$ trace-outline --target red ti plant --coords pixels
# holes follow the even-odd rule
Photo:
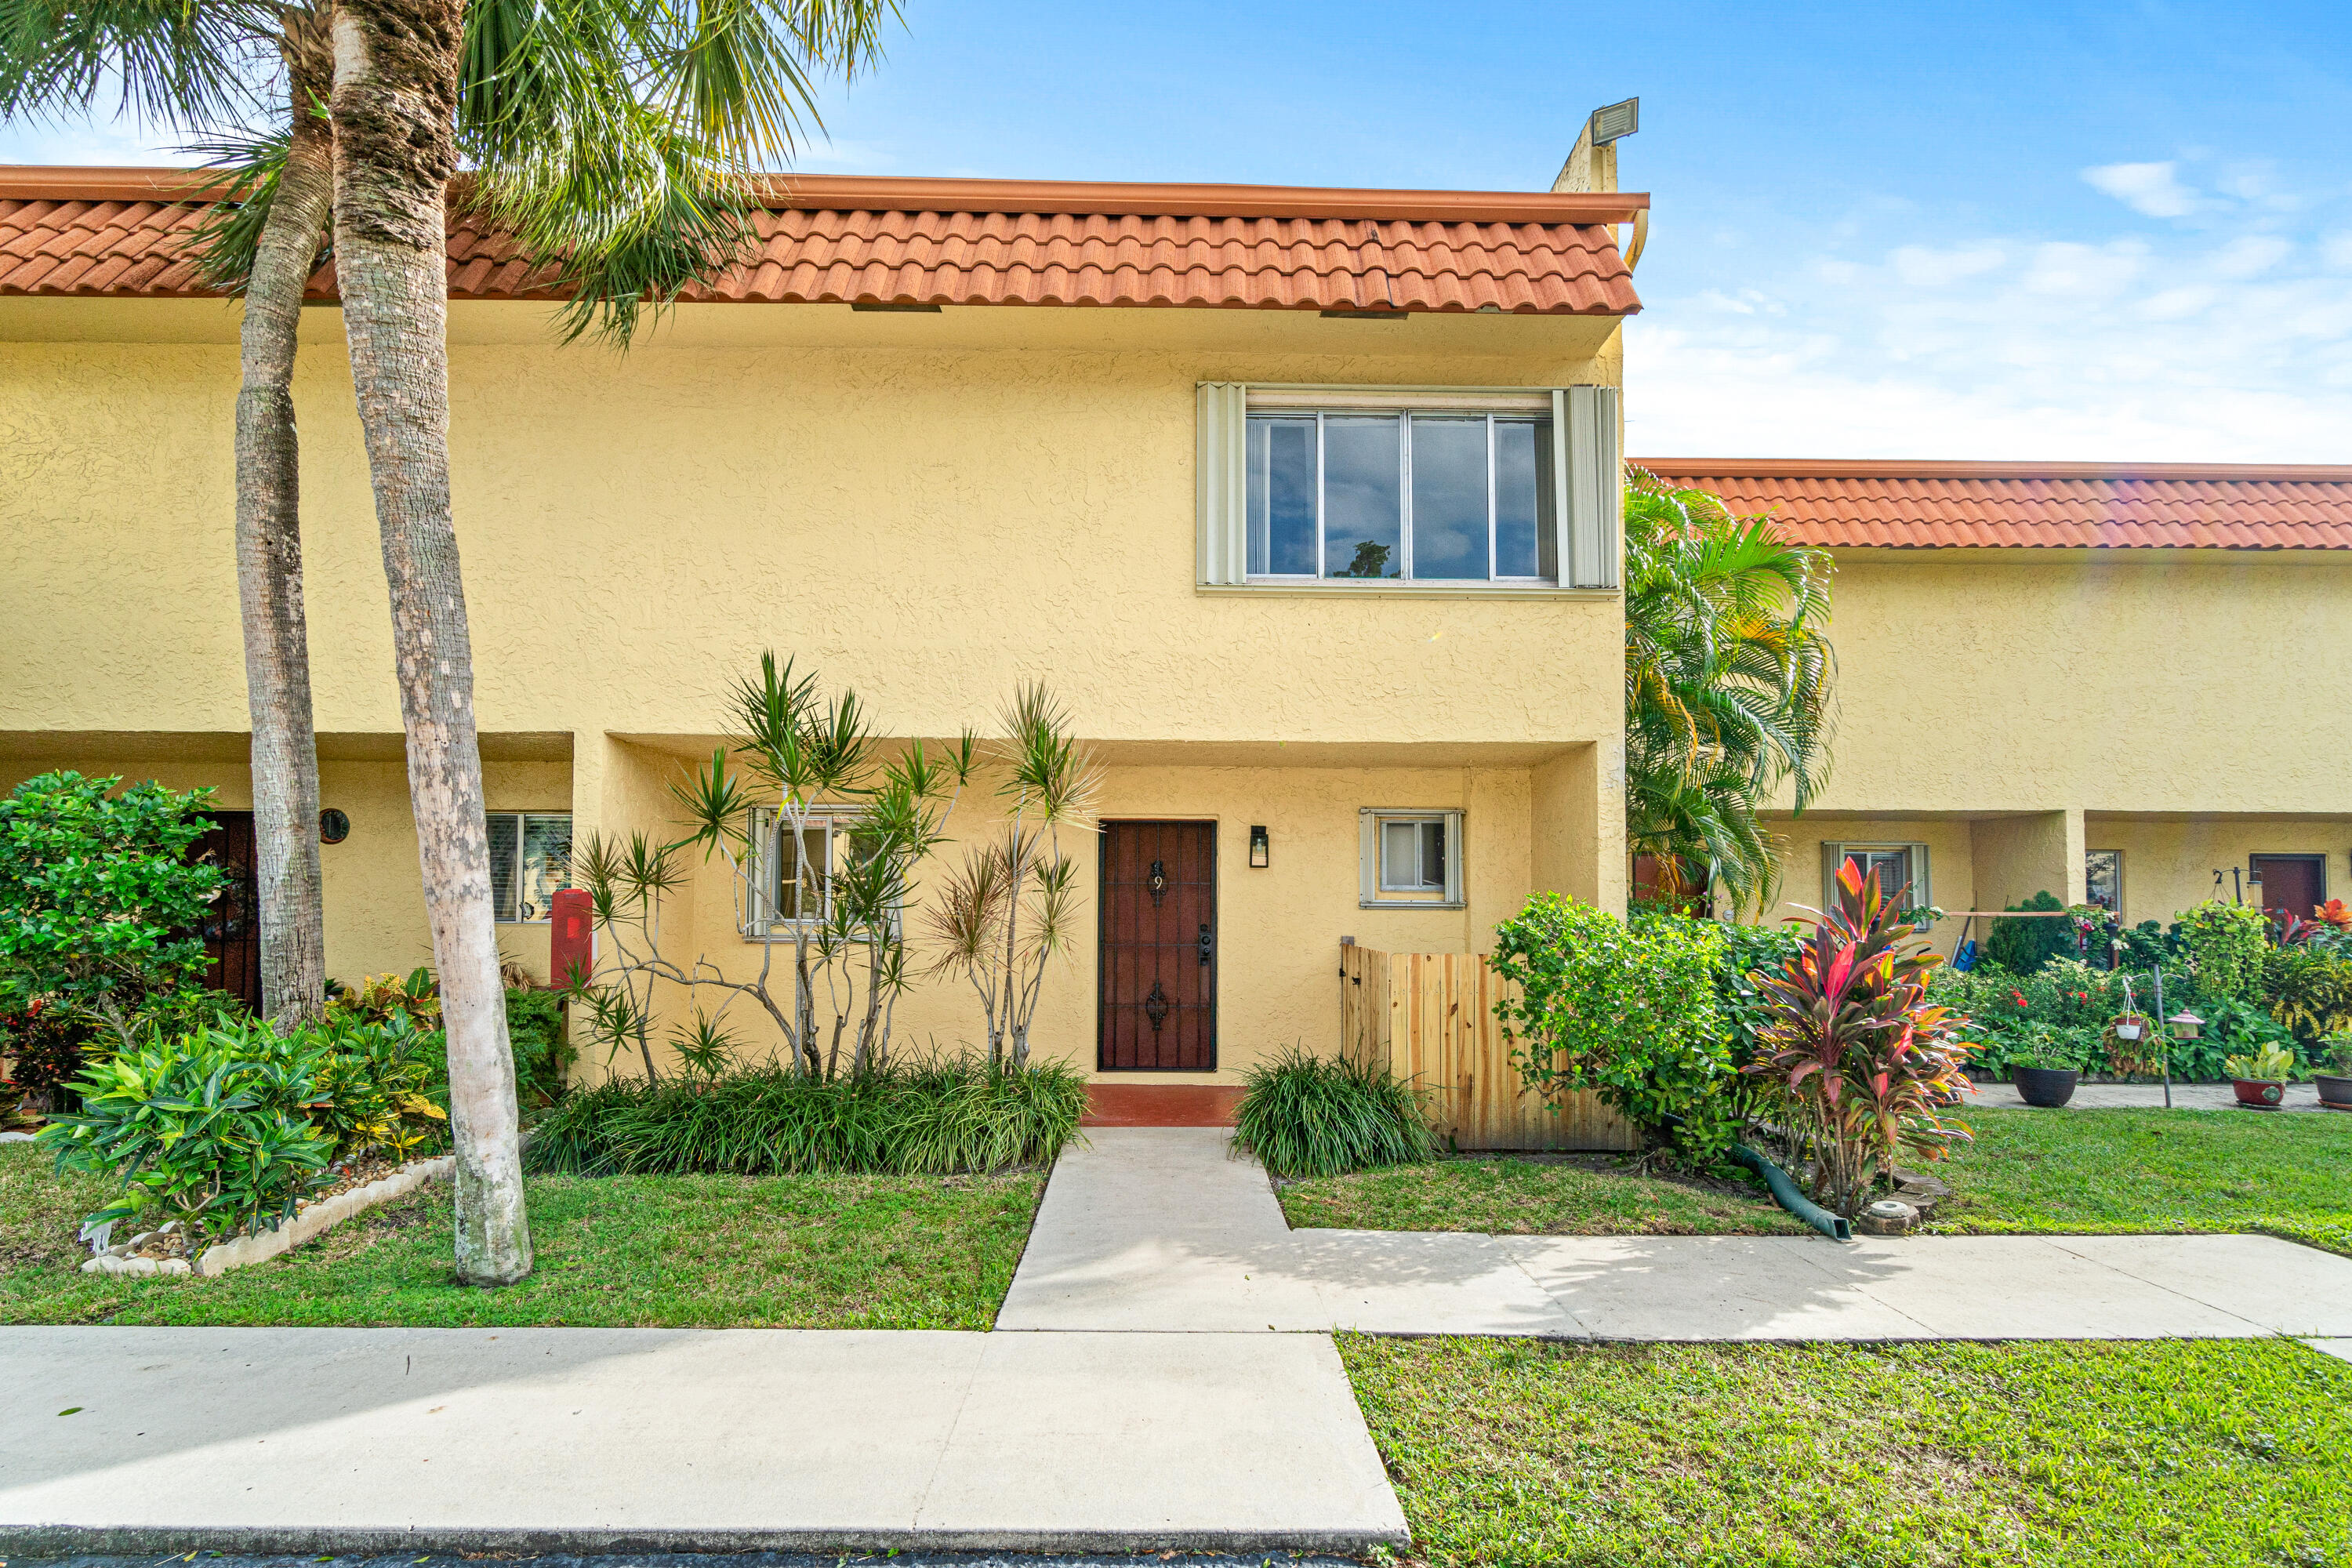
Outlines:
[[[1895,919],[1896,901],[1882,895],[1875,870],[1864,880],[1851,859],[1838,872],[1836,908],[1820,915],[1815,931],[1778,974],[1757,976],[1770,1015],[1748,1072],[1762,1077],[1781,1105],[1792,1139],[1811,1141],[1820,1171],[1816,1195],[1849,1217],[1864,1203],[1877,1175],[1905,1152],[1931,1161],[1970,1134],[1966,1126],[1944,1114],[1944,1107],[1968,1088],[1960,1065],[1970,1047],[1954,1034],[1964,1020],[1928,1000],[1927,976],[1940,960],[1912,941],[1916,929]]]

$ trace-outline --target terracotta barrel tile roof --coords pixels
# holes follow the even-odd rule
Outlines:
[[[1102,186],[1074,184],[795,178],[756,219],[761,244],[753,260],[688,298],[770,303],[1114,305],[1622,315],[1641,308],[1610,224],[1629,220],[1646,197],[1501,193],[1335,191],[1233,186]],[[0,169],[0,294],[173,296],[205,292],[184,252],[204,199],[175,204],[168,173]],[[506,237],[462,216],[449,229],[449,291],[457,299],[545,298],[553,269],[526,268]],[[331,268],[311,279],[313,297],[332,298]]]
[[[1719,494],[1740,515],[1770,511],[1801,542],[1824,546],[1912,548],[2061,548],[2352,549],[2352,466],[2025,464],[1866,460],[1738,460],[1675,458],[1636,461],[1673,483]]]

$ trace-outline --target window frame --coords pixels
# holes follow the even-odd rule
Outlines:
[[[1822,842],[1822,891],[1825,909],[1835,904],[1835,875],[1846,859],[1857,854],[1909,852],[1912,862],[1910,890],[1900,908],[1911,909],[1933,906],[1929,847],[1926,842],[1881,839]],[[1893,898],[1900,889],[1881,888],[1887,897]]]
[[[1398,910],[1459,910],[1466,908],[1466,879],[1464,856],[1465,812],[1461,808],[1360,807],[1360,908]],[[1381,841],[1386,825],[1402,822],[1444,824],[1444,885],[1439,889],[1404,889],[1389,888],[1383,875]]]
[[[1549,387],[1349,385],[1202,382],[1196,384],[1196,591],[1303,595],[1349,594],[1375,595],[1528,598],[1612,597],[1619,594],[1622,526],[1620,396],[1616,386],[1591,384]],[[1322,431],[1318,430],[1318,575],[1249,573],[1249,416],[1258,414],[1483,415],[1542,416],[1548,407],[1551,423],[1549,476],[1551,534],[1547,552],[1556,565],[1553,577],[1356,579],[1321,576],[1324,517]],[[1410,484],[1401,456],[1401,479]],[[1494,488],[1492,450],[1488,488]]]
[[[494,909],[494,923],[503,925],[542,925],[550,923],[551,911],[527,918],[520,916],[525,847],[528,842],[528,829],[530,820],[562,819],[567,826],[567,843],[574,813],[570,810],[486,810],[486,848],[489,819],[510,818],[516,821],[514,860],[509,875],[509,887],[514,895],[513,916]],[[567,852],[565,880],[560,885],[564,889],[576,886],[570,874],[570,856]],[[495,898],[495,877],[491,885]]]
[[[783,917],[775,914],[772,891],[781,836],[793,827],[787,814],[772,806],[755,806],[751,810],[750,847],[741,868],[744,894],[739,923],[740,933],[748,942],[793,941],[798,932],[815,933],[831,915],[830,881],[834,868],[836,841],[850,840],[869,814],[859,806],[842,805],[813,806],[798,827],[803,833],[822,826],[826,835],[824,875],[820,883],[818,913]],[[893,908],[893,936],[903,932],[904,901]]]
[[[2085,900],[2090,900],[2090,862],[2094,856],[2112,856],[2114,864],[2114,904],[2110,911],[2120,921],[2123,913],[2126,893],[2126,855],[2121,848],[2086,848],[2084,852],[2085,865]]]
[[[1248,457],[1248,430],[1259,420],[1314,421],[1314,558],[1319,570],[1311,574],[1251,571],[1255,518],[1251,514],[1249,476],[1244,479],[1244,583],[1248,585],[1371,584],[1475,589],[1486,586],[1525,589],[1551,589],[1559,587],[1557,568],[1552,575],[1508,575],[1496,573],[1499,525],[1498,424],[1526,424],[1535,428],[1541,442],[1543,425],[1553,416],[1548,409],[1443,406],[1394,408],[1348,405],[1343,400],[1309,408],[1264,407],[1248,409],[1244,416],[1244,456]],[[1330,573],[1327,528],[1328,467],[1326,421],[1333,417],[1394,418],[1398,426],[1398,505],[1400,574],[1396,578],[1359,579]],[[1489,571],[1484,577],[1423,577],[1417,574],[1414,480],[1414,433],[1417,420],[1473,421],[1482,424],[1486,450],[1486,552]],[[1549,554],[1558,561],[1556,500],[1552,522],[1553,542],[1542,539],[1544,508],[1538,489],[1538,560]],[[1541,486],[1543,464],[1538,446],[1538,485]]]

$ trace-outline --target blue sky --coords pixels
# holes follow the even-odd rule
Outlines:
[[[1621,149],[1623,184],[1654,193],[1654,230],[1637,280],[1648,309],[1629,329],[1628,445],[1636,455],[2002,457],[2086,460],[2352,461],[2352,44],[2341,5],[1339,5],[1150,7],[906,0],[907,25],[880,70],[829,101],[830,142],[809,148],[800,166],[823,172],[1545,189],[1591,107],[1639,94],[1643,129]],[[0,161],[146,162],[155,142],[134,126],[0,132]]]

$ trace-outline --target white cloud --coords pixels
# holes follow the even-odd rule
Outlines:
[[[2327,264],[2335,267],[2352,268],[2352,232],[2337,232],[2326,237],[2321,243],[2321,252]]]
[[[2074,297],[2083,300],[2111,297],[2127,286],[2138,275],[2147,253],[2145,246],[2137,240],[2123,240],[2097,246],[2071,242],[2051,242],[2034,247],[2032,265],[2024,276],[2024,286],[2034,292]]]
[[[2294,247],[2288,240],[2273,235],[2249,235],[2232,241],[2212,255],[2208,263],[2209,270],[2221,278],[2237,279],[2251,278],[2269,270],[2291,253]]]
[[[2082,170],[2082,177],[2094,187],[2149,216],[2174,217],[2188,215],[2196,205],[2195,195],[2178,182],[2175,162],[2149,163],[2123,163],[2092,167]]]
[[[1948,250],[1910,245],[1894,250],[1890,258],[1897,276],[1906,284],[1925,288],[1940,287],[1994,269],[2004,263],[2007,254],[1998,247],[1986,245]]]

